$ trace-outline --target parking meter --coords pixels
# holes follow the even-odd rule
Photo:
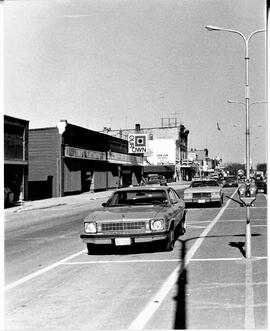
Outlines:
[[[239,197],[242,202],[243,202],[245,206],[251,206],[254,201],[255,201],[257,192],[257,188],[255,184],[255,183],[248,181],[246,183],[241,185],[238,190]]]

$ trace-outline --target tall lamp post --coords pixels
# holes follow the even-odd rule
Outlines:
[[[258,33],[267,31],[264,29],[256,30],[251,33],[247,38],[245,35],[239,31],[231,29],[222,28],[215,26],[207,25],[205,28],[209,31],[221,31],[234,33],[240,35],[244,41],[245,45],[245,98],[246,120],[246,182],[250,184],[250,128],[249,109],[250,105],[249,100],[250,102],[249,79],[249,42],[252,36]],[[247,217],[246,228],[246,258],[251,258],[251,247],[250,243],[251,239],[250,220],[250,206],[246,204],[246,209],[247,209],[246,213]]]

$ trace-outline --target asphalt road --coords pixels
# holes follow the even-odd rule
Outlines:
[[[223,208],[189,208],[187,216],[187,233],[176,241],[174,250],[170,252],[160,251],[158,246],[146,245],[118,248],[104,248],[94,255],[88,255],[85,248],[79,237],[82,230],[82,220],[90,208],[94,209],[99,207],[103,200],[93,201],[75,206],[60,206],[42,210],[26,211],[9,217],[5,224],[5,329],[103,330],[110,329],[224,329],[267,328],[267,255],[266,200],[265,195],[260,193],[251,211],[252,233],[252,258],[249,262],[244,258],[245,230],[245,209],[232,200],[225,199]],[[234,193],[234,189],[224,189],[227,197]]]

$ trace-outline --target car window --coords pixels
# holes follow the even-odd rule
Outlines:
[[[121,206],[128,205],[152,204],[159,204],[166,203],[167,201],[167,196],[165,190],[133,190],[131,191],[127,191],[115,192],[112,197],[108,202],[108,206],[111,207]]]
[[[172,203],[174,204],[178,202],[178,198],[175,194],[174,191],[170,190],[169,193],[169,197]]]
[[[215,181],[194,181],[193,183],[192,181],[191,187],[199,187],[214,186],[219,186],[217,182]]]

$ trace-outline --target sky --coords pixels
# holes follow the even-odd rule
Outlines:
[[[53,127],[61,120],[93,130],[100,131],[105,127],[116,129],[134,128],[137,122],[143,127],[161,127],[161,118],[175,118],[190,131],[188,148],[208,149],[210,157],[220,157],[225,162],[245,162],[245,102],[245,44],[241,36],[228,32],[210,32],[205,29],[206,24],[240,31],[247,37],[255,30],[266,28],[266,4],[263,0],[19,0],[5,0],[4,8],[4,114],[28,120],[30,128]],[[254,34],[249,43],[249,71],[250,103],[256,103],[250,106],[251,154],[252,166],[267,161],[267,105],[266,72],[266,32]],[[228,103],[229,99],[238,103]]]

